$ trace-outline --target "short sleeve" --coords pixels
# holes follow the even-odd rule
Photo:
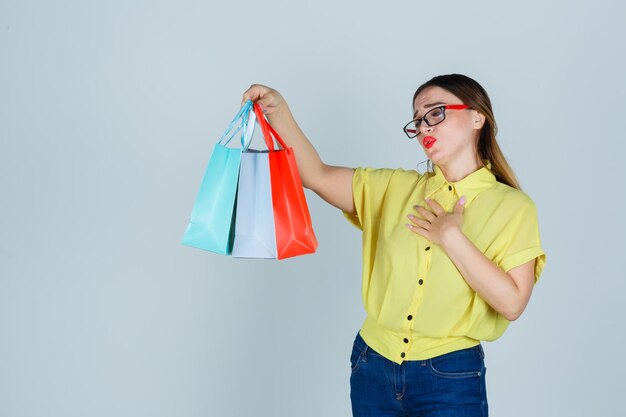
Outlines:
[[[513,268],[523,264],[536,258],[535,269],[535,283],[537,282],[545,265],[546,259],[546,255],[542,247],[540,237],[537,210],[535,204],[528,198],[524,205],[519,209],[508,223],[500,235],[502,246],[502,250],[495,262],[506,272]]]
[[[372,223],[372,219],[379,218],[389,184],[395,170],[389,169],[384,169],[362,168],[360,167],[355,170],[352,180],[352,189],[354,202],[356,213],[352,214],[344,212],[344,216],[354,225],[362,231]]]

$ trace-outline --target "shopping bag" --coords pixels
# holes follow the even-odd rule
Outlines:
[[[275,131],[266,119],[259,105],[255,103],[254,108],[258,122],[261,127],[269,152],[268,156],[271,184],[272,201],[277,252],[277,260],[305,254],[314,253],[318,244],[313,228],[303,188],[299,174],[293,149],[287,146],[282,139]],[[275,149],[272,135],[273,136],[283,149]]]
[[[183,237],[182,244],[222,254],[231,254],[234,236],[235,212],[235,202],[242,148],[246,147],[247,135],[251,135],[254,127],[249,129],[248,118],[252,108],[252,101],[247,100],[228,127],[226,131],[215,145],[192,210],[191,218]],[[241,130],[241,148],[231,148],[227,146],[231,139]]]
[[[232,257],[259,258],[265,258],[276,259],[277,255],[271,187],[269,159],[269,151],[249,149],[251,139],[246,144],[241,156],[239,183],[237,193],[235,236],[232,253]],[[254,127],[256,116],[251,110],[248,125]]]

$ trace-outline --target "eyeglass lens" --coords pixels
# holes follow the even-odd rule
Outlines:
[[[406,126],[406,130],[407,134],[414,135],[418,133],[421,124],[424,120],[428,126],[433,126],[441,122],[445,119],[445,115],[443,107],[439,107],[431,110],[425,114],[422,118],[415,120],[411,122]]]

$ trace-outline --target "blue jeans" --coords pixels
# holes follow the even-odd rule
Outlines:
[[[351,375],[350,379],[352,411],[354,417],[406,417],[477,416],[484,417],[488,415],[485,380],[484,352],[481,345],[449,353],[433,358],[425,360],[404,361],[401,365],[387,359],[370,348],[357,332],[351,356]]]

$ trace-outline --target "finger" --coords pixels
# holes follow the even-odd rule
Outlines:
[[[430,240],[428,231],[424,229],[414,225],[410,224],[405,224],[405,225],[408,229],[414,233],[424,237]]]
[[[454,209],[455,212],[461,214],[464,212],[465,196],[462,196],[458,201]]]
[[[242,103],[248,100],[256,101],[260,99],[269,91],[269,87],[259,84],[253,84],[243,93]]]
[[[417,212],[425,219],[432,222],[432,221],[436,219],[436,217],[433,213],[421,206],[417,205],[413,206]]]
[[[440,215],[445,213],[445,211],[441,205],[436,201],[431,199],[426,199],[427,204],[433,209],[433,211],[436,215]]]
[[[255,105],[258,105],[263,114],[266,114],[268,109],[265,104],[264,104],[262,99],[252,100],[254,99],[249,99],[253,101]],[[245,102],[246,102],[247,98],[244,97],[243,101],[242,102],[242,107]]]
[[[430,222],[419,218],[413,215],[409,214],[407,216],[411,222],[420,227],[429,231],[431,224]]]
[[[258,93],[258,92],[253,89],[253,86],[249,88],[243,93],[242,98],[242,105],[248,100],[255,101],[257,97]]]
[[[258,104],[261,110],[265,114],[271,114],[276,107],[275,98],[273,95],[273,93],[268,90],[267,92],[261,94],[261,95],[255,102],[255,104]]]

